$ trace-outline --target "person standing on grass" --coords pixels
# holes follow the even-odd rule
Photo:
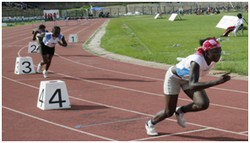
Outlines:
[[[230,80],[229,72],[221,76],[217,79],[212,81],[201,82],[199,81],[200,77],[206,75],[209,71],[215,64],[215,63],[219,61],[221,57],[221,53],[222,49],[218,41],[214,38],[207,38],[200,41],[201,47],[198,48],[197,52],[185,58],[178,63],[174,66],[170,67],[166,73],[165,77],[164,86],[164,98],[165,106],[163,110],[159,112],[151,119],[145,123],[145,127],[148,135],[152,136],[159,135],[155,129],[155,125],[161,121],[172,116],[174,113],[178,123],[182,128],[186,127],[186,125],[184,117],[184,113],[201,111],[206,110],[209,106],[209,99],[205,91],[206,88],[212,87],[226,82]],[[176,107],[177,105],[178,97],[181,88],[189,98],[193,100],[192,102],[186,105],[180,107]]]
[[[49,32],[45,33],[45,35],[41,44],[41,51],[43,59],[38,65],[37,67],[37,71],[38,73],[42,73],[42,66],[45,65],[46,65],[44,71],[43,69],[43,74],[44,78],[47,78],[48,76],[48,70],[51,64],[51,62],[55,52],[55,46],[57,43],[62,46],[65,47],[67,46],[67,43],[63,35],[62,33],[61,35],[61,30],[59,26],[54,26],[52,30],[52,32]]]

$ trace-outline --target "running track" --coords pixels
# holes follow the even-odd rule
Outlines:
[[[2,34],[2,141],[105,141],[109,140],[124,141],[224,141],[248,141],[248,82],[244,80],[238,80],[234,79],[227,83],[207,90],[211,103],[210,108],[203,112],[192,113],[184,115],[188,121],[187,128],[182,128],[177,125],[174,116],[162,122],[156,127],[161,136],[150,137],[145,134],[144,123],[151,117],[163,108],[164,104],[163,102],[162,87],[165,70],[135,65],[107,59],[94,55],[83,50],[82,45],[96,30],[107,19],[94,19],[92,20],[70,21],[67,26],[64,22],[55,23],[62,26],[62,32],[67,39],[69,34],[78,34],[79,39],[79,43],[70,43],[67,48],[56,46],[56,54],[52,62],[49,74],[49,78],[45,79],[41,74],[18,75],[14,74],[15,62],[17,56],[28,56],[32,57],[35,67],[40,60],[40,54],[28,54],[27,50],[27,46],[32,37],[31,32],[34,25],[29,25],[3,29]],[[41,110],[36,107],[40,82],[45,80],[61,80],[65,81],[70,99],[71,105],[71,109],[61,110]],[[188,104],[191,101],[182,93],[179,98],[178,105]],[[46,23],[47,29],[51,29],[54,23]],[[206,80],[214,79],[214,77],[205,77]]]

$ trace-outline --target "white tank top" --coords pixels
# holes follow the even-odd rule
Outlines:
[[[51,32],[47,33],[45,33],[45,37],[43,38],[43,42],[46,46],[51,47],[55,47],[56,44],[62,39],[63,35],[61,34],[59,34],[59,36],[55,38],[56,37],[53,37]]]
[[[191,63],[193,61],[197,63],[198,65],[199,63],[200,69],[200,73],[199,77],[201,77],[207,74],[208,74],[208,73],[213,67],[215,63],[216,62],[211,62],[210,66],[209,64],[208,66],[203,55],[194,54],[192,55],[191,55],[185,58],[177,64],[176,65],[176,72],[182,79],[187,80],[189,79]]]

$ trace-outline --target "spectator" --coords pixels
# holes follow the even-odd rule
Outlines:
[[[221,34],[221,37],[227,37],[228,36],[230,32],[234,31],[234,35],[236,36],[239,29],[244,27],[243,26],[244,21],[242,20],[244,20],[242,14],[240,13],[237,14],[238,19],[237,23],[233,26],[229,26],[225,31],[222,36]]]

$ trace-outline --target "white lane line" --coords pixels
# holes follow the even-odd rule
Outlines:
[[[24,48],[28,48],[28,45],[24,46],[21,48],[19,50],[17,54],[18,54],[18,57],[21,57],[21,52]]]
[[[136,118],[126,119],[113,121],[101,123],[90,124],[86,125],[77,125],[74,127],[78,129],[79,128],[93,127],[94,125],[94,127],[102,125],[106,125],[110,124],[121,123],[135,121],[149,119],[149,117],[144,117],[140,118]]]
[[[83,81],[88,82],[94,84],[96,84],[109,87],[114,88],[120,89],[124,90],[129,91],[140,93],[150,95],[164,97],[162,96],[164,95],[155,93],[147,92],[143,91],[129,88],[113,85],[99,82],[89,80],[76,77],[68,75],[61,73],[53,73],[59,75],[63,77],[66,77],[79,80],[79,81]],[[244,111],[248,111],[248,109],[241,108],[237,107],[230,106],[217,104],[213,103],[210,103],[211,106],[213,106],[225,108],[236,110]],[[193,101],[189,99],[179,98],[181,100],[190,102]],[[3,77],[5,77],[4,75]]]
[[[114,85],[98,82],[89,80],[76,77],[68,75],[61,73],[54,73],[60,75],[61,75],[61,76],[70,78],[75,79],[82,81],[83,81],[95,84],[106,86],[114,88],[116,88],[129,91],[145,94],[157,96],[161,96],[161,97],[165,95],[149,92],[144,91],[128,88]],[[248,109],[241,108],[237,107],[230,106],[217,104],[213,103],[210,103],[210,105],[220,107],[227,108],[231,109],[244,111],[248,111]],[[180,100],[187,101],[193,101],[189,99],[179,98]]]
[[[125,72],[121,72],[117,71],[104,68],[102,68],[86,64],[78,62],[62,56],[56,53],[57,56],[63,59],[76,64],[86,66],[86,67],[90,67],[96,69],[105,71],[119,74],[127,75],[137,77],[149,79],[154,80],[161,81],[165,81],[162,79],[156,78],[145,76],[134,74],[127,73]],[[240,93],[244,94],[248,94],[249,93],[245,91],[235,90],[223,88],[211,87],[211,89],[226,91]]]
[[[238,132],[241,134],[248,134],[248,131],[241,131],[243,132]]]
[[[148,117],[152,117],[156,116],[154,114],[150,114],[137,111],[126,109],[114,106],[101,103],[87,100],[75,97],[70,97],[73,99],[86,102],[89,103],[98,105],[103,106],[104,106],[115,109],[128,112],[137,114],[141,115],[150,116]],[[199,127],[205,128],[209,128],[219,131],[235,134],[240,135],[247,136],[249,135],[241,134],[239,133],[234,131],[222,129],[208,126],[203,125],[190,122],[186,122],[186,124],[187,124]],[[165,119],[166,120],[174,122],[178,122],[174,119],[169,118]]]
[[[247,94],[248,96],[248,91],[243,91],[230,89],[221,88],[215,87],[211,87],[211,89],[219,90],[224,91],[233,92],[238,93]]]
[[[10,111],[26,116],[30,117],[31,118],[36,119],[43,122],[54,125],[60,127],[73,131],[84,134],[98,138],[110,141],[116,141],[113,139],[101,136],[87,132],[83,131],[70,127],[60,124],[44,119],[39,117],[28,114],[14,109],[4,106],[1,107],[3,108]]]
[[[116,88],[129,91],[141,93],[155,96],[162,96],[160,97],[164,96],[161,94],[153,93],[139,90],[123,87],[109,84],[93,81],[89,80],[76,77],[68,75],[66,75],[62,73],[54,73],[59,75],[61,76],[66,77],[67,77],[75,79],[82,81],[89,82],[95,84],[106,86],[114,88]],[[210,105],[219,107],[233,109],[235,110],[248,111],[248,109],[240,108],[241,107],[236,107],[224,105],[214,103],[210,103]],[[191,101],[193,100],[182,98],[178,98],[181,100],[190,102]],[[90,65],[86,65],[91,67],[93,66]],[[97,68],[99,67],[95,67],[93,68]],[[85,65],[84,63],[83,65]],[[52,70],[51,72],[53,72]],[[19,81],[21,81],[20,79]],[[24,79],[23,81],[25,81]],[[222,88],[221,90],[223,90]]]
[[[160,81],[164,81],[161,79],[155,78],[144,76],[139,75],[135,74],[126,73],[113,70],[102,68],[98,67],[83,63],[78,62],[64,57],[56,53],[57,56],[63,59],[79,65],[80,65],[93,68],[96,69],[105,71],[115,73],[126,75],[138,77],[143,78],[154,80]]]
[[[114,106],[101,103],[87,100],[71,96],[68,96],[71,98],[76,100],[83,101],[85,102],[94,104],[104,106],[115,109],[128,112],[137,114],[142,115],[148,116],[150,117],[154,117],[154,115],[150,114],[137,111],[131,110],[126,109]],[[219,131],[235,134],[245,136],[249,136],[245,134],[241,134],[237,132],[223,129],[212,127],[207,126],[199,124],[188,122],[186,122],[187,124],[200,127],[205,128],[209,128]],[[20,82],[13,79],[8,78],[3,76],[3,78],[4,78],[17,83],[23,85],[37,89],[38,89],[40,88],[31,85]],[[168,118],[165,120],[176,122],[176,120]]]
[[[182,135],[192,133],[205,131],[210,129],[209,126],[208,128],[204,128],[200,129],[187,131],[183,132],[179,132],[170,134],[157,136],[144,138],[133,140],[136,141],[144,141],[153,139],[157,139],[171,136]]]

